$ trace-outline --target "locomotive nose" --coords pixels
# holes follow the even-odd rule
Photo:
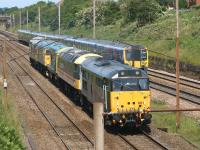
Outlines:
[[[111,112],[115,113],[116,112],[138,112],[138,110],[143,111],[145,111],[145,109],[150,107],[150,95],[149,91],[144,92],[130,91],[124,91],[120,92],[111,92],[110,101],[111,99],[111,105],[110,103],[111,108]]]

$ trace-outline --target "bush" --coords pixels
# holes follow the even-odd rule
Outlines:
[[[101,5],[100,8],[101,15],[99,16],[102,16],[101,23],[104,25],[108,25],[114,23],[117,19],[121,18],[120,7],[119,3],[112,1],[108,1],[108,2]]]
[[[96,8],[96,24],[99,25],[108,25],[114,23],[115,21],[121,17],[120,9],[119,4],[119,3],[111,1],[107,1],[109,2],[102,3],[97,5]],[[93,16],[93,8],[91,7],[89,7],[82,10],[81,10],[77,13],[76,14],[76,24],[79,25],[83,25],[87,27],[91,27],[92,26]]]
[[[158,2],[155,0],[142,0],[144,1],[138,0],[123,0],[125,1],[121,1],[121,10],[124,17],[124,20],[127,22],[137,21],[138,25],[139,26],[143,26],[148,23],[152,23],[154,21],[158,18],[162,11],[162,9]]]
[[[24,148],[21,143],[20,139],[17,135],[14,129],[7,127],[5,124],[1,123],[0,124],[0,149],[5,150],[20,150],[24,149]]]

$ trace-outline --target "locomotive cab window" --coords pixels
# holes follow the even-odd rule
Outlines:
[[[138,49],[130,49],[126,50],[126,57],[127,61],[135,60],[136,61],[140,61],[141,59],[141,51]]]
[[[133,91],[148,90],[149,88],[148,79],[144,78],[120,78],[116,79],[112,81],[112,85],[113,91]]]
[[[141,60],[146,60],[147,58],[147,50],[145,49],[141,51]]]

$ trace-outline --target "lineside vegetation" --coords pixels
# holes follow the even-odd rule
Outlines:
[[[179,134],[189,141],[195,145],[199,148],[200,148],[200,142],[199,144],[200,138],[200,122],[193,118],[186,116],[182,114],[181,121],[181,125],[179,130],[178,131]],[[152,118],[152,125],[157,127],[160,128],[167,128],[169,133],[176,133],[176,124],[175,126],[176,120],[176,113],[167,113],[169,112],[163,113],[163,112],[161,113],[152,113],[153,117]],[[169,109],[169,108],[166,103],[159,101],[156,100],[152,102],[152,109]]]
[[[22,143],[21,136],[22,136],[21,133],[22,132],[20,128],[19,121],[18,123],[18,118],[17,118],[13,107],[9,102],[9,109],[7,112],[3,111],[2,100],[2,89],[0,89],[0,149],[3,150],[21,150],[25,149]]]

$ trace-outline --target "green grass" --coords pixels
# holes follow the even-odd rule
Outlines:
[[[24,149],[23,145],[21,140],[22,132],[18,118],[16,115],[14,107],[11,101],[12,98],[9,95],[9,104],[8,109],[7,111],[3,110],[2,101],[2,89],[0,89],[0,149],[3,150],[19,150]]]
[[[180,128],[177,133],[181,135],[189,141],[195,145],[200,149],[200,122],[196,122],[198,121],[194,119],[193,118],[182,115],[181,118],[181,124]],[[174,113],[152,113],[153,117],[152,120],[152,124],[157,127],[162,128],[168,128],[168,131],[171,133],[176,133],[176,114]],[[166,109],[168,108],[166,104],[162,102],[157,101],[153,101],[152,105],[152,109]]]

